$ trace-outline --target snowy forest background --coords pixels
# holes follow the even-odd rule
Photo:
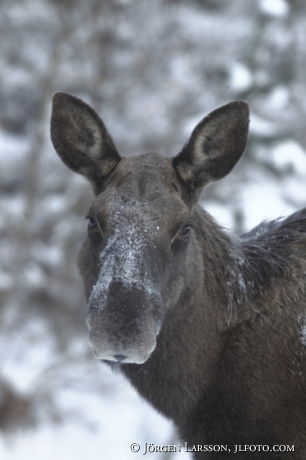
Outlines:
[[[251,131],[246,154],[229,177],[208,187],[202,194],[202,203],[228,230],[238,233],[248,230],[263,220],[286,215],[306,205],[306,4],[303,0],[108,0],[0,0],[0,194],[0,460],[84,460],[135,460],[141,456],[130,451],[131,442],[165,444],[179,443],[172,425],[140,399],[125,380],[95,361],[87,343],[83,290],[76,266],[77,254],[86,232],[85,216],[93,194],[87,182],[63,166],[52,147],[49,136],[49,124],[52,94],[56,91],[65,91],[81,97],[93,106],[102,117],[121,153],[126,155],[155,150],[170,156],[177,153],[198,121],[211,110],[232,100],[245,99],[251,106]],[[149,454],[151,459],[188,459],[190,454]]]

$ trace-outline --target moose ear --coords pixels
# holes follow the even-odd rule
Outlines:
[[[58,92],[53,97],[53,102],[51,122],[51,138],[56,151],[66,165],[72,170],[85,176],[92,184],[96,192],[103,180],[119,162],[121,158],[111,138],[98,114],[88,105],[78,98],[62,92]]]
[[[200,122],[193,131],[189,140],[185,145],[182,150],[173,160],[173,165],[182,180],[191,192],[200,189],[210,182],[220,179],[228,174],[239,160],[245,148],[248,134],[249,118],[249,107],[247,103],[242,101],[236,101],[223,106],[213,111]]]

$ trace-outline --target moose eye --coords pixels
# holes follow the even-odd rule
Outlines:
[[[87,216],[88,223],[88,227],[87,229],[88,235],[92,243],[96,245],[100,243],[101,241],[101,237],[102,237],[99,225],[98,224],[97,220],[90,216]]]
[[[91,229],[93,229],[97,227],[97,223],[95,219],[89,216],[87,217],[88,221],[88,227]]]
[[[185,225],[187,226],[182,227],[180,231],[180,235],[185,236],[189,234],[190,229],[190,225]]]

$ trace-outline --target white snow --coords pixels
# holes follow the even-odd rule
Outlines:
[[[228,208],[228,206],[222,204],[216,201],[208,200],[203,203],[205,210],[211,214],[221,226],[229,230],[233,228],[233,218],[232,213]]]
[[[65,400],[65,406],[71,410],[71,417],[63,424],[42,423],[39,429],[21,433],[17,436],[6,439],[0,436],[0,460],[30,460],[34,459],[41,460],[84,460],[84,458],[92,460],[116,460],[120,459],[131,460],[142,458],[144,442],[152,442],[156,444],[168,444],[172,439],[172,427],[170,423],[147,407],[128,391],[123,393],[126,399],[120,398],[109,398],[96,394],[92,395],[88,392],[67,391],[60,396]],[[173,455],[172,459],[185,460],[190,459],[190,454],[183,452]],[[133,442],[140,443],[141,451],[137,454],[131,452],[130,447]],[[149,456],[153,459],[157,459],[161,456],[157,453]],[[120,429],[120,426],[126,426],[125,430]]]
[[[298,315],[298,324],[300,331],[300,341],[303,346],[306,346],[306,315],[304,315],[304,316]]]
[[[306,174],[306,153],[304,149],[295,141],[291,139],[282,142],[275,145],[271,152],[273,160],[275,165],[280,171],[284,171],[289,168],[296,174]]]
[[[278,85],[271,90],[270,94],[267,95],[264,105],[269,108],[270,112],[272,109],[273,111],[284,110],[288,104],[290,100],[290,93],[288,89],[288,88],[283,85]]]
[[[14,178],[20,170],[16,170],[16,164],[20,169],[24,167],[28,152],[29,148],[29,142],[25,137],[13,135],[7,133],[0,129],[0,161],[1,165],[0,172],[0,181],[6,181],[11,178]]]
[[[254,183],[241,192],[241,199],[242,211],[244,218],[244,226],[247,231],[249,231],[261,222],[265,220],[272,220],[280,217],[284,217],[294,212],[295,208],[283,198],[279,191],[278,182],[270,180],[269,182],[264,181],[256,183]]]
[[[150,297],[155,290],[155,288],[147,273],[141,273],[140,265],[139,261],[143,258],[150,235],[145,227],[140,229],[134,222],[130,223],[127,217],[126,222],[122,222],[115,228],[115,232],[100,255],[100,272],[99,277],[88,302],[92,305],[97,305],[97,308],[103,309],[107,300],[109,288],[112,281],[119,281],[127,286],[133,286],[133,288],[146,291]],[[119,219],[123,219],[128,208],[128,215],[133,214],[133,221],[137,219],[138,214],[141,219],[145,204],[136,202],[132,205],[121,205],[114,214]],[[143,232],[147,234],[145,238]]]
[[[2,365],[0,375],[10,382],[18,392],[26,394],[31,392],[35,386],[37,381],[49,366],[54,359],[55,344],[49,329],[45,321],[37,318],[32,318],[31,322],[28,326],[10,333],[10,342],[9,346],[5,346],[4,336],[0,342],[1,348],[0,356]]]
[[[301,329],[301,331],[300,340],[303,346],[306,346],[306,325],[303,325]]]
[[[244,64],[237,62],[231,64],[229,76],[229,85],[231,89],[235,92],[241,92],[249,90],[253,83],[253,79],[252,74],[248,68]]]
[[[289,12],[289,6],[286,0],[260,0],[260,7],[263,12],[269,15],[274,16],[280,18],[287,16]]]
[[[28,286],[30,288],[38,288],[43,286],[45,281],[45,278],[44,273],[41,267],[36,263],[32,261],[26,265],[24,276],[23,283],[24,286]]]
[[[277,133],[277,126],[273,123],[257,115],[253,112],[251,113],[250,126],[250,132],[259,135],[263,137],[269,136],[278,134]]]
[[[113,373],[106,365],[97,365],[93,358],[85,364],[82,353],[85,343],[76,347],[82,357],[81,363],[74,360],[69,363],[69,355],[61,358],[54,352],[53,345],[46,340],[33,344],[33,338],[42,335],[49,336],[41,322],[37,322],[29,330],[29,334],[20,338],[12,337],[15,344],[10,354],[6,351],[4,360],[2,347],[1,357],[4,364],[0,374],[7,379],[19,393],[26,395],[32,392],[52,395],[52,403],[65,422],[56,423],[50,419],[48,407],[44,402],[36,409],[40,422],[38,427],[29,428],[24,431],[19,431],[7,437],[0,434],[0,460],[55,460],[82,460],[86,458],[93,460],[112,460],[141,458],[144,442],[159,444],[180,443],[173,436],[173,425],[161,416],[137,395],[122,375]],[[133,441],[139,443],[141,447],[138,457],[129,449]],[[183,452],[172,457],[183,460],[190,458],[188,453]],[[150,458],[155,459],[159,458],[158,454],[151,454]],[[71,352],[75,351],[76,344],[72,344]],[[25,340],[29,341],[25,348]]]

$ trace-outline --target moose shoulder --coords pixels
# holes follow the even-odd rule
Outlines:
[[[93,109],[79,99],[64,93],[54,95],[51,128],[52,141],[60,157],[69,168],[85,176],[93,186],[95,197],[88,213],[88,236],[81,250],[79,264],[88,302],[86,318],[89,329],[89,341],[95,356],[122,371],[142,395],[159,411],[174,421],[183,439],[191,445],[226,445],[234,452],[236,445],[269,445],[270,452],[252,451],[252,459],[304,459],[306,454],[306,318],[305,310],[306,270],[306,211],[301,211],[285,219],[262,224],[239,239],[227,235],[197,203],[202,188],[210,182],[226,176],[241,157],[247,141],[249,118],[248,104],[235,101],[213,111],[198,124],[180,153],[172,159],[155,153],[126,158],[120,156],[102,121]],[[194,452],[194,458],[230,458],[230,453]],[[273,446],[290,446],[290,452],[273,452]],[[242,450],[236,453],[236,459],[249,458],[248,453]]]

